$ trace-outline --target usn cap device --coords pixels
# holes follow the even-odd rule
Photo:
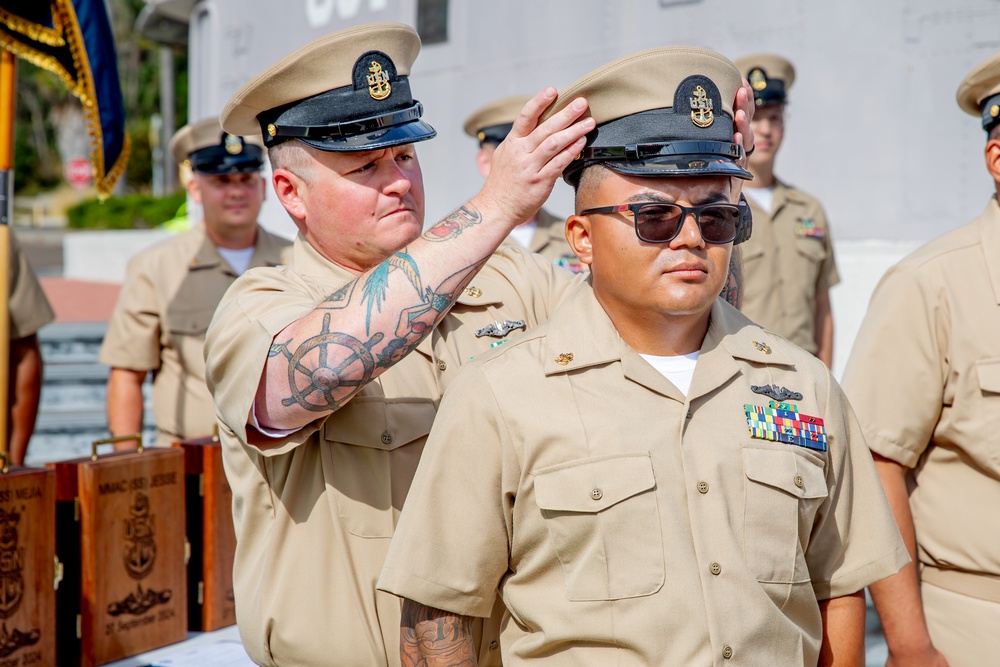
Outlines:
[[[420,40],[413,28],[402,24],[374,23],[338,31],[307,44],[260,73],[236,93],[222,113],[222,126],[231,133],[242,134],[260,131],[267,148],[293,138],[322,151],[343,152],[373,150],[431,139],[437,132],[421,119],[424,107],[412,97],[408,78],[411,67],[420,49]]]

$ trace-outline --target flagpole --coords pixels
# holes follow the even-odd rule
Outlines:
[[[0,451],[6,464],[9,448],[9,417],[10,403],[9,388],[10,344],[9,297],[10,229],[13,207],[13,156],[16,78],[16,56],[5,49],[0,49]]]

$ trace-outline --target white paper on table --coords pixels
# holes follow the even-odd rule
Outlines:
[[[149,667],[256,667],[239,641],[225,640],[192,648],[183,651],[154,661]]]

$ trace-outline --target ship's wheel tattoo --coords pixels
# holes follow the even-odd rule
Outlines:
[[[329,411],[338,407],[339,402],[334,393],[339,387],[359,387],[369,383],[376,364],[370,349],[384,338],[384,334],[378,331],[366,343],[344,333],[330,332],[331,314],[325,313],[321,333],[302,342],[293,353],[289,351],[286,343],[272,345],[268,356],[284,355],[288,360],[288,378],[292,396],[282,399],[282,405],[287,407],[296,404],[310,411]],[[346,348],[352,352],[343,361],[333,368],[327,367],[331,345]],[[341,376],[355,364],[362,365],[362,377],[354,380],[342,380]],[[301,360],[314,351],[318,349],[318,362],[315,368],[307,367]]]

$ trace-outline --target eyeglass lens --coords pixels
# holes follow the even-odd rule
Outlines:
[[[675,204],[657,203],[642,206],[635,215],[635,226],[639,238],[648,242],[669,242],[679,233],[688,212],[694,213],[700,228],[702,236],[706,242],[719,244],[734,241],[739,218],[739,208],[733,205],[712,204],[692,207],[684,207]]]

